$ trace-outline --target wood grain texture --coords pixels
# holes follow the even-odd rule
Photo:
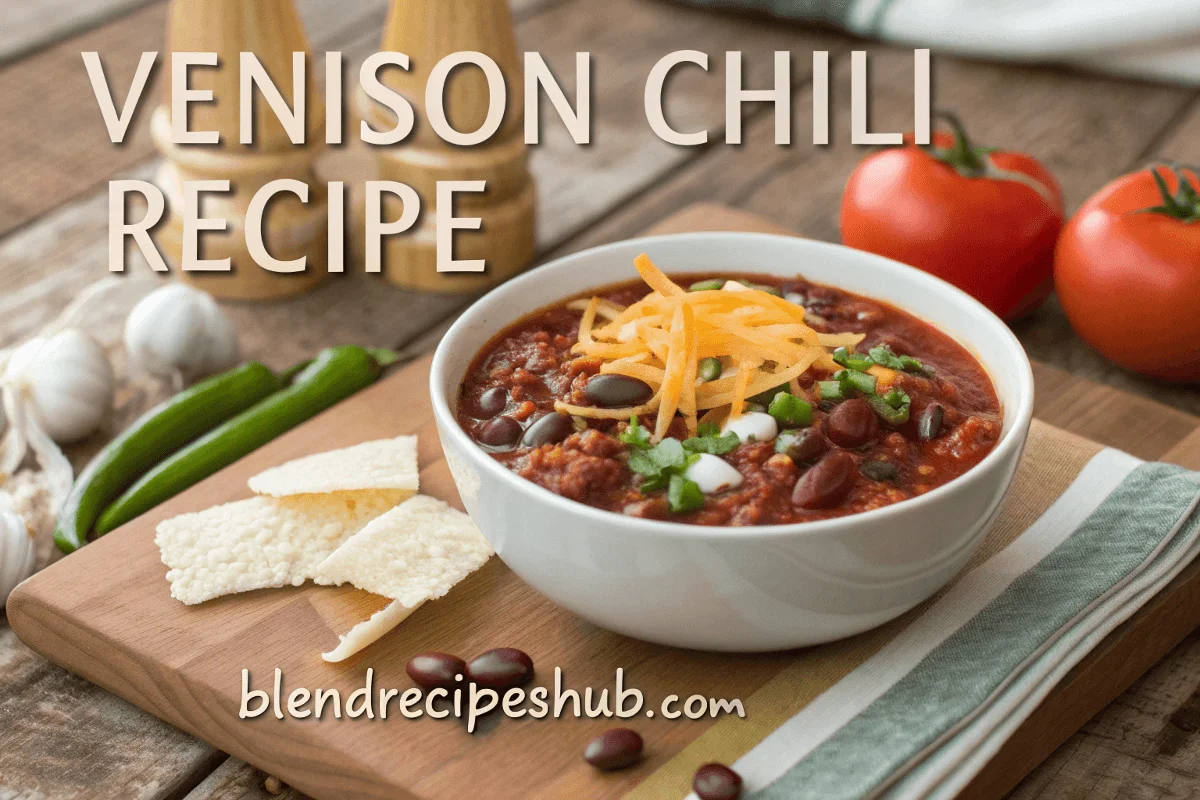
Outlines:
[[[613,797],[644,773],[598,777],[580,762],[574,745],[607,726],[607,721],[561,720],[552,723],[504,719],[473,737],[451,724],[428,720],[318,725],[236,720],[239,669],[249,668],[260,686],[276,665],[283,669],[287,686],[337,687],[345,694],[361,684],[366,666],[374,667],[378,686],[406,687],[401,668],[408,655],[430,647],[469,654],[495,644],[494,619],[520,619],[504,634],[504,643],[531,651],[539,664],[562,666],[571,686],[607,686],[616,667],[622,666],[651,703],[672,692],[744,697],[786,664],[787,655],[738,657],[685,653],[625,639],[587,625],[535,595],[496,561],[455,590],[452,603],[422,609],[399,629],[342,668],[321,664],[315,653],[349,622],[367,612],[362,593],[309,587],[226,598],[190,609],[169,600],[152,537],[153,523],[167,515],[246,495],[244,479],[256,470],[300,454],[378,436],[420,431],[423,490],[452,500],[456,498],[429,419],[425,359],[282,438],[147,515],[44,572],[16,593],[9,609],[21,635],[63,663],[169,721],[280,776],[316,797],[404,796],[378,787],[394,783],[421,797],[460,797],[484,773],[509,797],[562,796],[563,790],[589,797]],[[1192,568],[1065,680],[1004,752],[1013,757],[982,777],[970,797],[997,797],[1189,631],[1200,616],[1200,568]],[[680,726],[658,719],[639,721],[649,745],[648,769],[666,760],[707,727],[702,721]],[[671,229],[771,228],[709,205],[671,222]],[[1045,372],[1050,385],[1048,410],[1075,425],[1086,419],[1053,400],[1114,391]],[[1195,419],[1185,431],[1181,414],[1178,429],[1169,424],[1142,432],[1145,453],[1165,453],[1200,426]],[[124,572],[119,595],[100,577],[68,596],[61,587],[80,585],[81,575],[109,575],[119,563]],[[1113,393],[1092,409],[1119,406],[1123,396]],[[121,597],[101,611],[94,609],[98,597]],[[1140,413],[1166,411],[1147,400]],[[389,755],[403,746],[406,758],[399,762]]]
[[[0,63],[12,61],[35,50],[94,27],[110,19],[156,0],[39,0],[35,2],[20,0],[0,0],[0,15],[6,24],[0,30]]]

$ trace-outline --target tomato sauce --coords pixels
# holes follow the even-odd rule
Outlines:
[[[641,492],[643,477],[629,468],[629,446],[617,438],[628,422],[566,417],[553,409],[556,399],[576,405],[591,405],[584,391],[589,380],[600,372],[601,359],[572,354],[582,314],[561,304],[538,311],[503,330],[476,357],[463,380],[457,407],[458,422],[493,458],[517,474],[567,498],[619,514],[706,525],[731,526],[796,523],[857,513],[913,498],[958,477],[982,460],[1000,438],[1003,418],[996,392],[985,370],[963,347],[934,327],[889,304],[797,278],[788,280],[765,275],[737,276],[773,288],[806,308],[806,322],[821,333],[865,333],[857,352],[887,344],[895,353],[915,357],[932,369],[933,375],[901,373],[894,384],[911,398],[911,415],[906,423],[874,425],[869,440],[857,447],[841,447],[830,438],[830,418],[838,405],[821,399],[814,382],[830,377],[811,369],[798,380],[813,410],[810,428],[818,431],[819,457],[795,459],[777,449],[775,441],[747,441],[721,457],[740,472],[744,481],[734,489],[705,495],[702,508],[681,513],[671,511],[664,491]],[[830,468],[835,461],[844,468],[837,501],[818,508],[797,504],[797,485],[808,471]],[[624,306],[647,295],[647,287],[640,281],[590,292]],[[932,436],[919,423],[936,404],[941,419]],[[677,416],[667,435],[685,439],[683,419]],[[699,274],[679,277],[681,283],[722,277]]]

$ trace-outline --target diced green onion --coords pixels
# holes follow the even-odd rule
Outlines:
[[[832,354],[832,359],[840,365],[849,369],[865,372],[874,362],[869,356],[851,352],[845,347],[837,347]]]
[[[668,503],[671,511],[675,513],[685,513],[699,509],[704,506],[704,496],[697,483],[674,473],[670,478],[667,491]]]
[[[839,402],[846,399],[846,395],[841,382],[837,380],[821,381],[817,383],[820,399],[835,402]]]
[[[768,412],[779,424],[783,428],[793,428],[806,426],[812,423],[812,407],[806,400],[786,392],[779,392],[774,398],[768,408]]]
[[[692,292],[701,291],[720,290],[724,284],[724,280],[716,279],[696,281],[690,285],[688,290]]]
[[[782,291],[776,287],[764,284],[747,284],[751,288],[759,290],[778,297],[783,297]]]
[[[833,375],[834,379],[842,383],[844,388],[855,391],[865,395],[873,394],[876,389],[877,381],[876,376],[854,370],[843,369]]]
[[[766,407],[772,402],[778,393],[789,390],[789,383],[784,383],[770,389],[746,398],[749,401]]]
[[[881,345],[869,349],[869,357],[877,364],[894,370],[903,371],[904,365],[888,345]]]
[[[703,382],[707,382],[715,380],[719,378],[722,372],[722,365],[720,359],[715,357],[710,357],[699,360],[697,375]]]
[[[898,426],[909,420],[911,400],[905,392],[897,389],[891,389],[885,396],[873,395],[866,398],[871,407],[884,422],[892,426]]]

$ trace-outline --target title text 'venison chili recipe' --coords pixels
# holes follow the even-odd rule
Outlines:
[[[667,279],[646,260],[637,269],[657,283],[653,295],[642,281],[608,287],[536,312],[503,330],[476,357],[464,379],[456,413],[461,426],[498,461],[521,476],[567,498],[625,515],[707,525],[785,524],[844,516],[910,499],[958,477],[982,460],[998,441],[1002,426],[999,400],[985,371],[965,349],[936,328],[889,304],[804,280],[760,275],[716,276],[702,273]],[[797,307],[791,313],[804,324],[766,324],[757,331],[780,333],[779,347],[766,340],[753,353],[732,344],[733,356],[707,355],[693,364],[674,362],[668,352],[622,356],[637,349],[623,344],[582,345],[592,327],[623,322],[619,312],[645,299],[658,300],[666,292],[699,291],[686,314],[725,299],[725,293],[750,289]],[[674,399],[671,416],[661,412],[672,368],[698,388]],[[738,393],[802,366],[809,365],[797,375],[751,397]],[[642,412],[629,419],[595,418],[614,406]],[[789,313],[789,308],[755,294],[768,313]],[[710,345],[725,333],[696,334]],[[679,333],[679,313],[671,334]],[[854,347],[832,345],[856,340]]]

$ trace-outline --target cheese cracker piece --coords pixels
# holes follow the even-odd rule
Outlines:
[[[326,662],[340,662],[365,648],[376,641],[413,613],[420,604],[410,608],[397,600],[372,615],[369,619],[357,624],[347,633],[339,636],[339,645],[333,650],[321,655]]]
[[[351,447],[305,456],[267,470],[249,479],[249,488],[257,494],[280,497],[301,494],[384,489],[417,492],[418,486],[417,436],[401,436],[396,438],[365,442]]]
[[[284,499],[257,497],[171,518],[158,524],[156,537],[173,597],[187,604],[197,604],[223,595],[259,589],[298,585],[313,577],[317,566],[344,541],[407,496],[405,491],[379,491],[371,492],[343,492],[331,495],[306,495]]]
[[[360,589],[399,601],[407,607],[414,607],[423,601],[440,597],[469,574],[483,565],[494,550],[467,515],[432,497],[419,495],[404,502],[374,520],[342,545],[316,569],[316,582],[326,584],[350,583]]]

